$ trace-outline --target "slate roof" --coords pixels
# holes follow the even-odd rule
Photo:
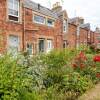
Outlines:
[[[90,23],[85,23],[87,24],[81,24],[80,26],[81,28],[90,29]]]
[[[57,14],[51,10],[45,7],[41,6],[41,5],[30,0],[24,0],[24,7],[32,9],[32,10],[40,13],[54,18],[58,18]],[[41,9],[38,9],[38,5],[40,8]]]

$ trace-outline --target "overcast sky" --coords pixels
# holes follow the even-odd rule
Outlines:
[[[63,7],[64,10],[65,8],[67,12],[70,19],[71,18],[76,17],[76,16],[83,17],[85,18],[85,22],[88,23],[88,22],[91,23],[91,24],[93,31],[96,26],[100,27],[100,0],[62,0],[64,1],[62,5],[62,3],[61,0],[31,0],[37,3],[39,3],[44,6],[50,8],[51,8],[54,3],[57,2],[61,2],[61,4]]]

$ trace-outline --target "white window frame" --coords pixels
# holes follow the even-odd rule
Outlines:
[[[39,43],[42,39],[44,42],[44,46],[43,51],[40,51],[40,48],[38,48],[38,51],[41,52],[45,52],[46,46],[46,42],[45,38],[39,38],[38,41]],[[38,43],[38,47],[40,46]]]
[[[37,14],[33,14],[33,22],[37,23],[38,24],[43,24],[44,25],[46,21],[46,18],[42,16]],[[35,19],[35,16],[43,17],[44,18],[44,22],[43,23],[39,22],[38,23]]]
[[[47,26],[54,27],[54,25],[55,21],[52,19],[48,18],[47,21]],[[48,20],[51,20],[53,24],[52,25],[48,24]]]
[[[9,14],[9,0],[8,1],[8,16],[12,16],[17,17],[19,18],[20,12],[19,13],[20,9],[20,0],[18,3],[18,17],[17,15]],[[14,8],[14,3],[15,5],[14,0],[13,1],[13,5],[12,9],[13,7],[12,11]]]
[[[77,26],[77,36],[81,35],[80,34],[80,26]]]
[[[32,48],[31,52],[32,50],[31,54],[28,55],[33,55],[33,43],[28,43],[27,41],[26,47],[27,53],[29,49],[30,50],[27,46],[27,45],[31,45],[32,47]]]
[[[67,25],[68,26],[67,20],[65,18],[63,21],[63,32],[66,33],[67,31],[67,27],[68,29]]]
[[[53,40],[51,39],[47,39],[47,46],[46,51],[49,52],[53,49]]]

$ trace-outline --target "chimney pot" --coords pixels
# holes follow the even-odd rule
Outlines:
[[[60,2],[56,2],[53,6],[52,10],[56,12],[58,12],[62,11],[62,5],[61,7]]]

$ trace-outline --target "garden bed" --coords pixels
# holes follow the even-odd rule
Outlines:
[[[47,54],[42,54],[31,57],[30,57],[27,55],[22,54],[15,58],[13,56],[9,55],[2,56],[0,59],[0,100],[76,100],[88,90],[92,88],[93,86],[99,82],[100,82],[99,72],[100,72],[99,68],[100,64],[99,62],[94,61],[94,59],[93,59],[95,55],[94,52],[89,53],[88,50],[83,51],[81,50],[71,49],[67,49],[65,50],[55,50]]]

